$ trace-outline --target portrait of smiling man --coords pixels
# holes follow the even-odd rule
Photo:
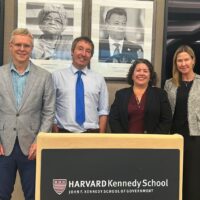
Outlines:
[[[99,61],[102,62],[107,62],[112,63],[110,62],[119,63],[130,63],[139,58],[143,58],[143,50],[141,46],[137,44],[127,40],[126,36],[127,22],[128,18],[127,14],[126,9],[117,7],[110,9],[106,12],[105,21],[106,37],[100,40],[99,43]]]

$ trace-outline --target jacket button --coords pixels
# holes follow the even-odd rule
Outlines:
[[[18,118],[19,114],[19,113],[17,113],[16,115]]]
[[[13,128],[14,131],[16,131],[16,128]]]

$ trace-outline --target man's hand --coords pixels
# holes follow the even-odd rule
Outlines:
[[[0,144],[0,156],[5,155],[3,147],[4,146]]]
[[[58,128],[57,124],[53,124],[52,129],[53,134],[54,133],[58,133],[59,132],[59,128]]]
[[[30,160],[34,160],[36,158],[36,154],[37,146],[36,144],[32,144],[29,149],[28,158]]]

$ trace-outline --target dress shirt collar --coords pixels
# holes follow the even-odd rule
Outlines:
[[[75,66],[74,67],[72,63],[71,68],[74,75],[75,73],[76,75],[77,71],[79,71]],[[86,67],[81,70],[85,76],[86,75],[87,75],[89,69]]]
[[[120,44],[119,48],[120,50],[120,54],[122,52],[122,48],[123,46],[124,40],[122,40],[116,41],[109,37],[109,42],[111,53],[112,55],[116,47],[114,44],[116,43]]]
[[[19,74],[19,73],[12,62],[10,65],[10,70],[13,71],[14,71],[18,74],[22,76],[23,75],[29,72],[30,70],[30,65],[31,67],[30,61],[26,69],[23,73],[24,74]]]

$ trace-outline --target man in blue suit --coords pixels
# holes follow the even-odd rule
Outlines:
[[[127,14],[124,8],[113,8],[108,11],[105,18],[105,21],[108,34],[108,38],[100,40],[99,47],[99,61],[102,62],[107,62],[112,63],[110,62],[123,63],[131,63],[135,60],[143,57],[143,50],[141,46],[127,40],[125,34],[126,34]]]
[[[36,142],[38,131],[47,132],[51,131],[54,115],[55,98],[51,74],[45,70],[35,65],[29,60],[33,47],[33,36],[27,29],[19,28],[13,31],[9,44],[9,48],[12,59],[10,63],[0,67],[0,149],[0,200],[7,200],[11,199],[11,194],[14,188],[17,169],[19,172],[23,191],[26,200],[35,200],[35,165],[36,151],[37,147]]]

